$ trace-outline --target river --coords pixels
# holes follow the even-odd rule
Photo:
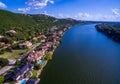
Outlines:
[[[115,42],[103,34],[97,31],[95,27],[95,24],[88,24],[86,25],[77,25],[68,30],[64,35],[62,39],[62,43],[60,47],[57,48],[54,54],[53,60],[48,63],[41,75],[41,79],[40,84],[120,84],[120,44]]]

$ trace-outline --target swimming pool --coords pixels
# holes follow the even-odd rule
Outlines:
[[[40,60],[39,63],[41,65],[45,64],[44,63],[44,60]]]
[[[26,84],[26,81],[28,81],[24,79],[18,84]]]

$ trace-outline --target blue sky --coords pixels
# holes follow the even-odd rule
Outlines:
[[[120,0],[0,0],[0,9],[11,10],[9,11],[17,12],[35,14],[39,14],[43,13],[46,14],[60,18],[72,18],[80,20],[89,20],[106,21],[120,21]]]

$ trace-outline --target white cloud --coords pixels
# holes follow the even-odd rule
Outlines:
[[[48,14],[47,11],[44,11],[43,14]]]
[[[113,14],[108,15],[104,15],[99,13],[100,14],[95,14],[83,13],[81,12],[76,15],[75,15],[74,19],[83,20],[89,20],[102,21],[120,21],[120,15],[119,15],[117,11],[117,13],[114,11],[116,14],[112,15]],[[113,11],[112,10],[112,12],[113,12]]]
[[[53,4],[54,4],[54,1],[53,0],[49,0],[50,3]]]
[[[115,15],[118,15],[119,17],[120,13],[119,9],[115,8],[111,10],[113,11],[111,12]]]
[[[26,12],[31,10],[41,9],[45,7],[48,5],[48,3],[54,4],[54,0],[28,0],[27,2],[24,3],[28,6],[26,8],[19,8],[19,9],[23,9],[24,10],[23,12],[25,11]],[[30,10],[26,10],[28,7]],[[18,10],[19,11],[19,10]],[[25,10],[26,10],[26,11]]]
[[[7,7],[4,3],[0,1],[0,8],[7,8]]]
[[[53,4],[55,2],[52,0],[28,0],[30,1],[26,2],[27,6],[33,7],[32,8],[32,9],[39,8],[37,9],[44,8],[46,5],[47,7],[48,2]]]
[[[25,12],[30,11],[30,7],[26,8],[18,8],[18,11],[20,12],[27,13]]]
[[[79,18],[90,18],[92,16],[88,13],[84,13],[80,12],[74,17]]]

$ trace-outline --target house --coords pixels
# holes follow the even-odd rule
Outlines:
[[[63,30],[64,32],[67,31],[67,28],[64,28]]]
[[[40,35],[36,37],[38,38],[36,39],[44,39],[48,38],[44,35]]]
[[[30,41],[34,40],[37,40],[37,37],[35,37]]]
[[[61,30],[59,30],[58,33],[59,35],[63,35],[63,31]]]
[[[42,39],[41,42],[43,43],[47,40],[44,39]]]
[[[56,27],[52,27],[54,28],[49,28],[49,30],[50,32],[54,32],[58,30],[58,28]]]
[[[53,55],[53,51],[48,51],[48,54],[52,56]]]
[[[5,32],[8,33],[14,33],[15,35],[16,31],[14,30],[9,30]]]
[[[8,47],[10,47],[12,45],[10,44],[4,44]]]
[[[30,71],[33,69],[34,65],[30,63],[26,63],[28,64],[21,64],[13,73],[12,79],[15,80],[15,81],[21,79],[19,78],[24,78],[30,76]]]
[[[23,43],[19,44],[19,48],[24,48],[32,46],[32,43],[30,41],[26,41]]]
[[[30,74],[33,69],[34,65],[30,63],[26,63],[28,64],[22,64],[16,69],[15,70],[15,71],[11,73],[6,75],[5,78],[5,80],[10,81],[14,80],[15,81],[19,80],[19,79],[28,77],[29,79],[30,75]]]
[[[41,60],[44,55],[45,55],[44,51],[40,50],[38,51],[34,51],[28,55],[27,60],[30,61],[35,61],[39,62],[40,58]]]
[[[0,42],[0,46],[2,46],[6,44],[4,42]]]
[[[52,35],[53,40],[55,41],[60,39],[58,36],[54,34],[55,35]]]
[[[46,45],[49,49],[51,47],[53,43],[51,42],[46,42]]]
[[[5,36],[1,35],[0,34],[0,38],[3,38]]]
[[[38,84],[39,82],[39,80],[31,78],[25,83],[28,84]]]
[[[41,49],[44,51],[48,49],[48,46],[44,45],[46,46],[42,46]]]

